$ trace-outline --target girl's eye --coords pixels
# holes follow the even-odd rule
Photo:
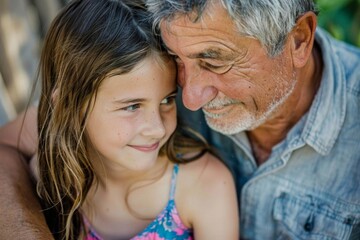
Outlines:
[[[140,104],[134,104],[120,109],[121,110],[132,112],[133,112],[140,108]]]
[[[174,103],[175,103],[175,101],[176,95],[172,95],[172,96],[167,97],[162,100],[160,104],[165,105],[170,105]]]

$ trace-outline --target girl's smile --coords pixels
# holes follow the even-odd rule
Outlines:
[[[158,150],[160,143],[161,142],[156,142],[156,143],[148,145],[128,145],[128,146],[133,148],[139,151],[146,152],[151,152],[157,150]]]

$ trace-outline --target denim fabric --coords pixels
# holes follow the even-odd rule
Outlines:
[[[324,65],[322,80],[319,90],[308,113],[292,128],[285,139],[273,148],[271,156],[265,163],[258,167],[251,153],[251,148],[245,133],[227,136],[214,132],[208,128],[200,111],[189,113],[183,106],[179,106],[179,114],[182,121],[199,131],[214,145],[227,165],[234,175],[238,192],[241,218],[240,225],[242,239],[315,239],[328,240],[360,239],[360,50],[344,43],[336,41],[321,29],[317,29],[316,36],[316,41],[322,50]]]

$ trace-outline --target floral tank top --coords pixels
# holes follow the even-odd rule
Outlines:
[[[158,216],[140,233],[136,236],[129,240],[169,240],[167,239],[176,240],[193,240],[193,234],[192,229],[187,228],[182,222],[177,211],[174,199],[175,192],[176,186],[176,181],[179,168],[177,164],[175,164],[173,170],[171,181],[171,184],[169,200],[166,206]],[[102,239],[85,219],[85,223],[88,233],[85,240],[102,240]]]

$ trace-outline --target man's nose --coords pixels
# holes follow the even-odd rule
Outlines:
[[[185,65],[184,67],[178,69],[178,80],[179,84],[182,88],[182,99],[185,107],[193,111],[195,111],[199,109],[214,98],[215,98],[218,91],[212,84],[210,79],[205,76],[209,74],[203,74],[203,70],[194,68],[190,69],[185,69]]]

